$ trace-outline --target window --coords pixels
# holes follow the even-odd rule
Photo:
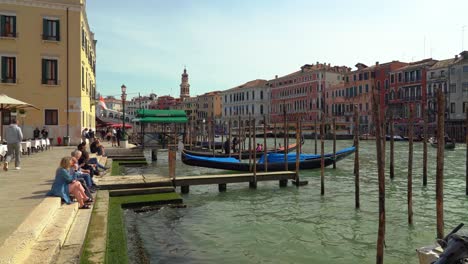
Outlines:
[[[43,21],[43,39],[45,40],[60,41],[60,24],[58,19],[50,19],[44,18]]]
[[[468,108],[468,102],[463,102],[463,113],[467,113],[466,112]]]
[[[365,92],[368,93],[369,91],[369,86],[367,83],[365,86]]]
[[[398,73],[398,82],[401,82],[402,80],[402,73],[400,73],[402,72]]]
[[[463,66],[463,72],[468,72],[468,66]]]
[[[455,103],[451,103],[450,106],[450,111],[451,113],[455,113],[455,110],[456,106],[455,108],[456,104]]]
[[[3,110],[2,113],[2,124],[5,125],[10,125],[12,117],[11,114],[12,113],[8,110]]]
[[[0,36],[3,37],[16,37],[16,16],[0,15]]]
[[[45,125],[58,125],[58,110],[55,110],[45,109]]]
[[[82,85],[82,89],[84,92],[85,84],[85,75],[84,68],[82,65],[81,78]]]
[[[450,88],[449,86],[450,90],[450,93],[456,93],[456,84],[450,84]]]
[[[395,80],[395,78],[393,77],[395,77],[393,73],[391,76],[391,83],[393,84]]]
[[[1,60],[1,82],[4,83],[16,83],[16,58],[14,57],[3,57],[2,55]]]
[[[58,85],[58,64],[56,59],[42,59],[42,84],[54,85]]]

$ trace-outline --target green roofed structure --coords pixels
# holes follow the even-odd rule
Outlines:
[[[137,118],[133,119],[132,122],[151,123],[166,123],[164,124],[173,123],[187,123],[188,119],[184,110],[162,110],[142,109],[138,109],[137,112]]]

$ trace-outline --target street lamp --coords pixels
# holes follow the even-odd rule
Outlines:
[[[205,124],[206,120],[204,119],[202,120],[203,124],[203,132],[202,130],[203,137],[202,141],[205,141],[205,139],[204,139],[206,134],[205,131],[206,131],[205,128]]]
[[[123,119],[122,132],[122,136],[125,137],[125,107],[126,93],[126,86],[123,84],[121,87],[122,94],[121,96],[123,108]],[[124,139],[123,137],[122,139]]]

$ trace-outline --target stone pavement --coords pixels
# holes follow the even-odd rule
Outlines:
[[[21,164],[21,170],[15,170],[14,165],[14,159],[10,164],[10,169],[6,172],[0,169],[0,245],[2,245],[6,238],[15,231],[18,227],[27,217],[37,205],[41,203],[46,196],[45,195],[50,189],[55,176],[55,171],[58,167],[62,157],[70,155],[71,151],[75,149],[75,146],[63,147],[59,147],[53,146],[52,149],[46,150],[42,152],[32,154],[29,156],[23,156]]]

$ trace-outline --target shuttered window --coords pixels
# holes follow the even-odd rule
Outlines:
[[[59,20],[55,20],[43,18],[43,39],[46,40],[56,41],[60,41],[60,22]]]
[[[55,59],[42,59],[42,84],[54,85],[58,85],[58,61]]]
[[[46,109],[45,112],[45,125],[58,125],[58,110],[54,110]]]
[[[3,37],[16,37],[16,16],[14,16],[0,15],[0,36]]]
[[[4,83],[16,83],[16,58],[14,57],[8,57],[2,56],[1,59],[1,82]]]

